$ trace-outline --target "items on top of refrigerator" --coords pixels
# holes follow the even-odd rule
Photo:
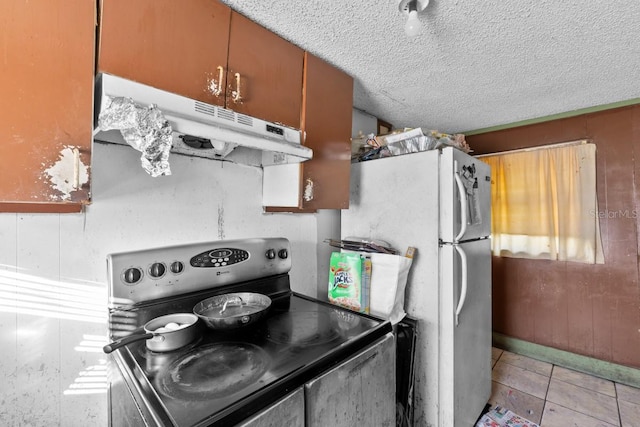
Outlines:
[[[438,149],[450,146],[467,153],[472,151],[467,143],[463,134],[448,134],[439,132],[435,130],[425,130],[421,128],[406,129],[395,131],[390,134],[377,136],[370,134],[365,137],[354,139],[352,142],[356,149],[352,151],[352,161],[357,162],[386,157]]]
[[[356,237],[348,237],[342,240],[332,239],[325,239],[324,243],[327,243],[331,246],[347,250],[365,252],[373,253],[398,254],[399,251],[391,247],[390,243],[380,240],[375,240]]]

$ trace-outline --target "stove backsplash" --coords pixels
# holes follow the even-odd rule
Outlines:
[[[262,213],[262,170],[229,163],[177,156],[171,159],[172,176],[152,178],[139,167],[139,153],[130,147],[95,143],[93,151],[92,174],[93,203],[81,214],[0,214],[0,287],[4,292],[0,299],[0,346],[3,350],[0,373],[3,383],[4,410],[0,412],[0,425],[80,425],[107,426],[106,360],[101,348],[106,341],[106,257],[108,253],[192,242],[253,237],[285,237],[291,241],[291,285],[294,291],[316,297],[324,285],[328,260],[325,238],[339,235],[339,213],[335,211],[296,215]]]

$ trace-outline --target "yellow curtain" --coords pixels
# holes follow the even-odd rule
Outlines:
[[[579,144],[484,156],[479,159],[492,166],[492,247],[494,255],[527,258],[547,259],[588,263],[603,263],[604,259],[601,245],[596,194],[596,167],[595,158],[596,148],[594,144]]]

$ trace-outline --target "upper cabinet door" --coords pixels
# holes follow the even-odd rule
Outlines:
[[[347,74],[306,51],[304,57],[303,101],[301,119],[301,128],[306,136],[304,145],[313,150],[313,158],[299,165],[302,175],[297,174],[301,197],[297,207],[265,206],[267,212],[313,212],[319,209],[348,209],[349,203],[351,156],[351,132],[353,109],[353,78]],[[281,179],[271,179],[265,175],[263,183],[269,194],[279,192],[285,186]]]
[[[224,91],[227,67],[228,42],[231,11],[227,6],[213,0],[190,0],[186,1],[166,0],[102,0],[98,69],[104,72],[146,84],[161,89],[214,105],[224,105],[225,95]]]
[[[303,51],[299,48],[214,0],[103,0],[102,5],[98,68],[100,72],[105,72],[214,105],[218,105],[240,113],[299,128],[302,93]]]
[[[304,51],[273,33],[239,14],[233,11],[231,18],[231,26],[229,44],[226,108],[245,114],[300,129]]]
[[[349,205],[349,190],[351,159],[351,134],[353,110],[353,78],[349,75],[307,52],[305,58],[304,103],[302,117],[303,129],[306,134],[305,145],[314,150],[313,159],[302,163],[304,192],[302,208],[307,209],[347,209]]]
[[[78,211],[90,199],[89,176],[92,136],[94,60],[96,10],[95,2],[84,0],[55,0],[45,1],[1,0],[0,5],[0,149],[0,212],[63,212]]]

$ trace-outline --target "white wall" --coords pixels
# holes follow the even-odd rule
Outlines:
[[[290,239],[293,267],[291,273],[293,290],[313,296],[320,287],[316,273],[325,256],[321,236],[335,237],[337,214],[323,214],[319,227],[317,214],[264,214],[261,205],[261,170],[222,162],[173,155],[170,159],[172,176],[152,178],[139,167],[139,153],[128,147],[95,143],[92,166],[92,204],[81,214],[0,214],[0,426],[107,426],[105,356],[101,350],[106,334],[106,257],[108,253],[190,242],[251,237],[281,236]]]
[[[365,136],[371,133],[375,135],[378,133],[377,118],[374,116],[361,110],[355,109],[354,107],[352,114],[352,138],[357,138],[360,134]]]
[[[340,239],[340,232],[341,210],[319,210],[317,214],[317,228],[318,232],[317,237],[317,291],[315,297],[324,301],[328,301],[329,265],[332,251],[339,251],[339,249],[330,246],[325,240],[330,239]]]

